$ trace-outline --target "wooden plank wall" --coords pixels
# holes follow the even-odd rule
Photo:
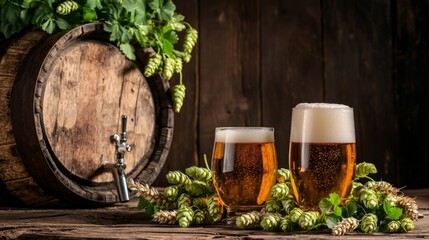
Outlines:
[[[182,170],[191,165],[205,165],[202,156],[206,152],[210,163],[215,126],[269,126],[275,128],[276,144],[280,167],[287,167],[291,110],[298,102],[331,102],[342,103],[352,106],[355,111],[358,162],[365,161],[375,163],[379,171],[378,178],[409,188],[429,187],[429,146],[429,33],[429,0],[298,0],[216,0],[175,0],[178,12],[184,14],[189,22],[199,30],[199,42],[192,61],[184,67],[184,81],[188,90],[183,111],[175,116],[174,138],[168,160],[154,185],[166,187],[165,174],[170,170]]]

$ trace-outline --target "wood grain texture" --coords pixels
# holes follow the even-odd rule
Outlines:
[[[135,208],[136,202],[131,202],[131,208],[127,205],[117,205],[113,207],[98,209],[80,209],[76,210],[64,209],[44,209],[40,210],[24,209],[0,209],[0,236],[6,239],[57,239],[61,240],[84,239],[179,239],[302,239],[334,239],[329,231],[307,234],[300,232],[289,233],[264,231],[257,229],[239,229],[224,222],[211,225],[192,226],[185,228],[175,225],[159,224],[154,222],[142,211]],[[377,233],[367,234],[355,232],[336,238],[341,239],[351,239],[355,240],[362,239],[406,239],[429,238],[429,195],[428,188],[417,192],[406,194],[410,196],[418,196],[417,201],[424,217],[415,222],[415,228],[412,232],[395,234],[387,233]]]
[[[259,50],[260,45],[259,30],[259,1],[255,0],[247,1],[205,1],[200,1],[200,16],[202,16],[200,24],[200,52],[201,56],[200,63],[200,93],[199,124],[199,133],[200,155],[207,153],[210,158],[214,141],[215,128],[223,126],[259,126],[261,122],[260,71],[260,54]]]
[[[323,81],[321,31],[321,16],[320,1],[308,0],[306,1],[270,1],[262,3],[261,14],[261,24],[262,38],[261,55],[262,72],[261,76],[262,82],[262,119],[263,125],[274,127],[277,152],[280,167],[288,167],[288,160],[289,142],[292,108],[299,102],[318,102],[323,101]]]
[[[325,79],[325,102],[336,102],[346,104],[354,108],[357,146],[357,162],[372,162],[377,166],[379,174],[376,178],[381,177],[385,180],[395,183],[395,177],[397,165],[395,154],[395,129],[394,88],[392,77],[392,59],[393,53],[392,49],[391,8],[389,1],[372,1],[328,1],[323,4],[324,49],[325,65],[324,75]]]
[[[428,81],[429,71],[429,1],[396,1],[396,22],[397,26],[394,38],[395,40],[395,66],[396,92],[396,99],[398,119],[398,147],[397,151],[399,158],[399,184],[420,188],[429,185],[429,178],[427,172],[429,168],[429,151],[427,146],[429,145],[429,108],[428,104],[429,100],[429,85]]]

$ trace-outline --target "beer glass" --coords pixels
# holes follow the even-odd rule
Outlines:
[[[315,103],[300,103],[292,111],[289,157],[289,166],[291,173],[291,181],[294,194],[298,203],[302,208],[310,210],[316,210],[321,199],[328,197],[330,193],[335,192],[343,199],[349,194],[354,173],[356,153],[353,109],[345,105],[339,104]]]
[[[233,215],[238,212],[248,211],[261,208],[263,204],[270,194],[270,191],[276,180],[277,162],[277,158],[274,143],[274,129],[261,127],[226,127],[222,128],[216,128],[214,146],[211,165],[214,183],[215,188],[221,200],[226,206],[229,216]]]

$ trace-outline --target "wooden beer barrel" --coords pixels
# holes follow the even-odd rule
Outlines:
[[[49,35],[39,31],[31,31],[13,39],[3,40],[0,53],[0,177],[2,192],[1,198],[17,199],[29,206],[45,205],[60,199],[78,206],[101,206],[119,201],[111,172],[99,172],[103,164],[116,162],[115,145],[110,142],[110,136],[121,132],[121,115],[127,115],[127,143],[133,147],[132,151],[125,154],[126,177],[152,183],[160,172],[168,154],[173,132],[173,113],[169,85],[160,74],[146,79],[143,75],[144,66],[152,52],[147,49],[136,49],[137,60],[133,62],[126,59],[117,48],[109,42],[109,37],[102,29],[102,24],[95,23],[80,26],[71,30],[54,35]]]

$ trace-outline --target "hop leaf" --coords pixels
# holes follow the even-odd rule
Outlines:
[[[79,4],[72,0],[67,0],[58,5],[56,9],[56,12],[61,15],[68,15],[70,12],[75,11],[79,8]]]
[[[192,167],[186,168],[185,171],[187,175],[195,180],[203,181],[207,181],[211,179],[212,177],[211,171],[209,170],[210,169],[193,166]]]
[[[184,84],[176,84],[172,89],[173,107],[174,111],[178,113],[179,113],[183,104],[185,96],[185,93],[186,89]]]
[[[188,227],[193,222],[194,214],[193,210],[189,207],[182,207],[184,208],[180,208],[177,213],[177,220],[179,224],[179,226],[184,227]]]
[[[361,230],[366,233],[371,233],[375,231],[376,232],[378,219],[376,215],[372,213],[367,213],[369,214],[365,214],[361,220],[360,227]]]
[[[358,164],[357,163],[355,170],[355,176],[354,180],[358,180],[358,179],[366,177],[370,174],[378,173],[377,172],[377,170],[374,164],[370,163],[363,162]]]

